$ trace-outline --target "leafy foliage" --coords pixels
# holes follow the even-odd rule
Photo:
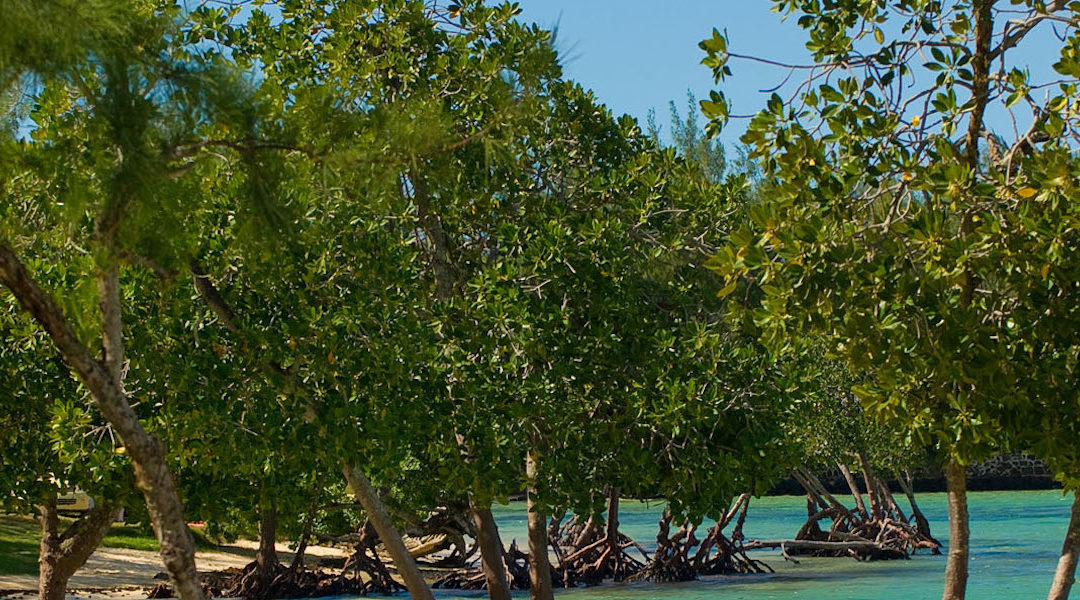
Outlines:
[[[1075,154],[1075,115],[1068,109],[1077,90],[1073,83],[1046,83],[1054,92],[1042,103],[1031,92],[1038,87],[1012,51],[1049,14],[1071,16],[1073,7],[1014,1],[1023,18],[1005,20],[993,2],[904,2],[820,7],[810,3],[775,2],[780,13],[798,13],[820,68],[788,101],[775,94],[752,121],[743,141],[752,146],[770,181],[770,197],[750,210],[751,219],[717,255],[711,266],[730,281],[728,292],[755,289],[744,314],[773,346],[788,346],[807,331],[823,337],[831,353],[868,378],[852,388],[872,413],[965,462],[1034,443],[1048,460],[1072,459],[1065,436],[1045,436],[1046,426],[1068,427],[1075,391],[1074,342],[1049,331],[1071,331],[1074,284],[1064,252],[1075,243],[1075,208],[1068,176]],[[1012,135],[991,129],[988,110],[1018,110],[1029,107],[1029,131]],[[727,77],[730,57],[721,33],[704,43],[718,78]],[[1076,30],[1070,27],[1054,70],[1066,76]],[[1005,77],[991,77],[990,61],[1000,64]],[[718,127],[725,116],[712,110]]]

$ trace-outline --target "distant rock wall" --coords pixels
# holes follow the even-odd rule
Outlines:
[[[1023,454],[1011,454],[1009,455],[1000,455],[982,463],[977,463],[968,468],[968,474],[969,480],[976,480],[990,478],[1039,478],[1052,479],[1052,475],[1045,463],[1029,455]]]

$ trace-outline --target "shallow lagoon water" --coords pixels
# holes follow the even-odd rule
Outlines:
[[[557,591],[556,596],[565,600],[676,600],[795,599],[808,600],[902,599],[940,599],[946,557],[919,554],[907,561],[863,563],[847,558],[824,559],[800,558],[798,566],[783,560],[777,551],[762,551],[754,554],[776,570],[776,574],[718,577],[680,584],[617,584]],[[972,542],[968,599],[976,600],[1023,599],[1045,598],[1050,585],[1067,523],[1071,499],[1058,491],[972,492],[969,496]],[[786,539],[793,536],[805,518],[804,497],[771,497],[753,500],[745,527],[747,538]],[[620,504],[620,529],[650,550],[663,504],[625,501]],[[525,543],[525,511],[522,502],[493,509],[504,540]],[[948,532],[945,494],[920,494],[917,499],[937,538],[947,544]],[[486,597],[484,593],[439,592],[440,597]],[[1074,592],[1071,597],[1080,598],[1080,592]]]

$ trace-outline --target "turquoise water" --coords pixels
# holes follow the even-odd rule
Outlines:
[[[801,558],[798,566],[783,560],[775,550],[754,553],[776,570],[775,574],[708,578],[683,584],[614,584],[597,587],[557,591],[557,597],[567,600],[713,600],[794,598],[805,600],[904,599],[940,598],[946,557],[921,554],[907,561],[864,563],[845,558],[825,559]],[[1058,491],[1025,491],[1021,492],[972,492],[969,497],[972,538],[972,552],[968,599],[981,600],[1045,598],[1052,579],[1072,502]],[[785,539],[792,537],[805,519],[805,500],[801,497],[772,497],[753,500],[745,529],[748,538]],[[662,507],[661,503],[623,502],[620,506],[621,530],[649,548],[655,537],[657,523]],[[526,528],[524,504],[514,503],[507,507],[495,507],[495,515],[505,542],[515,539],[524,545]],[[916,498],[931,524],[935,537],[947,544],[947,512],[944,494],[921,494]],[[440,596],[481,597],[485,594],[440,593]]]

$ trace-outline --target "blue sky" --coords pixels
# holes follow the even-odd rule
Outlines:
[[[558,47],[563,56],[567,75],[593,91],[617,113],[628,113],[644,121],[650,108],[656,108],[659,123],[666,126],[668,119],[668,103],[674,99],[684,113],[688,88],[702,99],[715,88],[709,68],[699,64],[704,54],[698,47],[699,42],[710,35],[714,27],[728,31],[730,51],[785,60],[807,62],[804,33],[792,22],[781,22],[780,17],[769,11],[772,3],[767,0],[671,0],[664,2],[637,0],[518,0],[523,12],[521,19],[549,28],[558,25]],[[733,63],[734,77],[726,82],[725,90],[733,104],[733,113],[752,113],[762,106],[768,95],[758,91],[780,84],[787,72],[746,63]],[[736,122],[723,136],[725,143],[734,142],[741,124]]]
[[[714,27],[728,32],[730,52],[801,64],[811,62],[804,46],[807,37],[792,18],[786,21],[770,11],[773,2],[768,0],[525,0],[517,0],[522,9],[521,19],[549,28],[558,27],[557,47],[563,55],[566,75],[590,89],[616,113],[634,115],[643,124],[650,108],[656,109],[658,124],[668,124],[668,103],[674,99],[685,114],[687,89],[692,90],[700,100],[715,88],[710,70],[699,63],[704,56],[697,43],[709,36]],[[789,71],[743,61],[732,61],[733,77],[726,80],[723,89],[732,104],[732,114],[753,114],[763,106],[770,92],[762,92],[783,82]],[[1047,26],[1040,26],[1011,54],[1010,65],[1030,66],[1036,80],[1055,80],[1048,66],[1057,59],[1061,45]],[[1003,110],[996,108],[988,113],[991,126],[1002,133],[1014,127]],[[734,120],[720,138],[727,146],[736,143],[747,122]],[[1023,129],[1031,119],[1022,114],[1017,117]],[[791,81],[799,81],[797,72]]]

